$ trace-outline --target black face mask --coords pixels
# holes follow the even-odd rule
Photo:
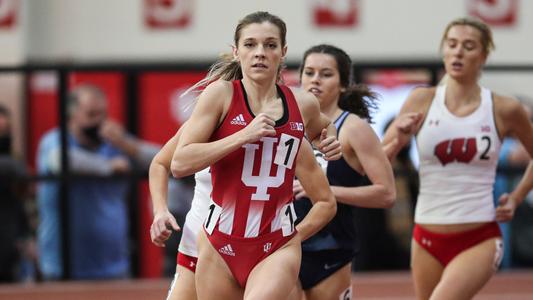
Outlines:
[[[88,138],[91,142],[95,144],[99,144],[102,142],[102,138],[100,136],[100,124],[98,124],[93,126],[87,127],[85,127],[81,129],[86,138]]]
[[[5,136],[0,136],[0,155],[10,155],[11,153],[11,146],[12,140],[10,135],[3,135]]]

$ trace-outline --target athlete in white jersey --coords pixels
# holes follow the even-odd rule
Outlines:
[[[186,217],[179,249],[175,276],[168,293],[167,299],[181,299],[192,300],[196,299],[196,293],[194,279],[194,271],[196,264],[197,251],[196,244],[196,237],[198,232],[201,227],[204,213],[209,202],[209,196],[211,183],[208,168],[199,172],[195,176],[196,183],[194,196],[191,204],[191,208]],[[149,183],[153,207],[154,217],[150,232],[152,242],[159,247],[164,247],[164,243],[170,236],[173,230],[180,230],[173,215],[169,212],[167,204],[168,176],[169,178],[171,160],[182,130],[186,124],[183,124],[179,131],[168,141],[154,158],[151,164],[149,174]]]
[[[209,210],[210,195],[212,190],[211,175],[208,167],[204,170],[200,171],[195,174],[195,182],[194,195],[191,203],[191,207],[186,217],[182,230],[182,235],[178,251],[183,254],[196,258],[198,255],[198,251],[196,243],[199,231],[202,227],[203,221],[204,221]]]
[[[481,87],[480,103],[478,108],[466,116],[460,117],[449,111],[445,103],[446,84],[436,88],[435,95],[424,122],[418,133],[417,138],[420,160],[419,174],[422,179],[415,214],[415,223],[430,224],[447,224],[485,222],[492,222],[495,218],[495,209],[493,205],[492,187],[494,183],[496,170],[501,143],[494,120],[493,104],[491,92],[485,88]]]
[[[445,84],[436,88],[418,88],[412,91],[399,114],[417,121],[415,126],[403,131],[388,130],[384,139],[385,144],[394,140],[398,150],[409,141],[413,134],[417,134],[417,143],[420,156],[420,195],[417,202],[412,248],[412,271],[417,299],[471,299],[487,282],[498,267],[502,256],[501,235],[496,221],[510,221],[515,209],[533,186],[533,164],[530,163],[521,181],[513,191],[502,196],[497,207],[493,208],[492,189],[500,144],[503,137],[512,135],[518,138],[533,157],[533,129],[525,111],[519,101],[492,93],[478,84],[481,69],[494,45],[489,27],[480,21],[468,17],[452,21],[447,27],[441,43],[444,63],[447,78]]]
[[[176,272],[170,286],[167,299],[196,299],[196,295],[194,279],[194,275],[196,268],[198,253],[198,248],[196,243],[199,231],[201,230],[203,222],[209,210],[210,196],[212,188],[210,170],[207,168],[200,171],[195,174],[195,182],[194,195],[191,203],[191,207],[186,217],[182,230],[182,235],[179,244],[176,266]]]

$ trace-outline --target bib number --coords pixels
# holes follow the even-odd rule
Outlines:
[[[281,210],[282,216],[281,225],[282,233],[284,237],[291,235],[294,232],[295,228],[296,215],[293,203],[291,201],[291,203],[284,205]]]
[[[481,153],[480,157],[478,158],[481,160],[490,160],[490,158],[489,154],[491,154],[491,146],[492,142],[489,136],[485,135],[481,136],[477,136],[477,147]]]
[[[220,217],[222,210],[223,209],[219,206],[211,199],[209,207],[209,212],[206,220],[204,224],[204,227],[206,231],[209,235],[211,235]]]
[[[284,133],[280,136],[280,141],[277,147],[276,154],[274,161],[275,164],[282,166],[288,169],[292,169],[293,165],[297,152],[299,144],[299,139]]]

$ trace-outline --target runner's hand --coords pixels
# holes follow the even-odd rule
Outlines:
[[[150,234],[152,243],[159,247],[165,247],[165,241],[171,236],[172,230],[179,231],[180,229],[173,215],[167,210],[160,213],[156,213],[154,217],[153,222],[150,229]]]

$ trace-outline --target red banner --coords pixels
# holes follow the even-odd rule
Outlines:
[[[518,0],[467,0],[466,2],[469,15],[479,18],[491,26],[511,27],[515,25],[518,8]]]
[[[192,111],[195,96],[190,93],[184,97],[180,97],[182,93],[195,83],[205,76],[206,72],[182,72],[170,73],[164,72],[160,73],[155,72],[142,75],[139,80],[140,93],[139,96],[139,137],[158,143],[165,143],[176,132],[179,127],[188,117]]]
[[[360,4],[359,6],[359,0],[314,0],[312,6],[313,24],[318,27],[345,27],[352,28],[358,26]]]
[[[0,0],[0,29],[3,28],[9,29],[15,26],[17,18],[17,14],[19,6],[19,0]]]
[[[193,7],[193,0],[144,0],[144,16],[146,27],[157,29],[180,28],[188,27],[192,21]]]
[[[181,98],[182,93],[195,83],[205,76],[205,72],[192,72],[158,73],[154,72],[142,75],[139,80],[139,129],[139,137],[156,143],[163,144],[175,134],[177,130],[188,117],[192,111],[195,98],[194,94],[189,94]],[[139,189],[139,229],[140,235],[139,240],[140,252],[139,262],[140,278],[158,278],[162,275],[163,261],[163,254],[162,249],[155,246],[151,243],[149,232],[153,217],[148,185],[144,182]]]

